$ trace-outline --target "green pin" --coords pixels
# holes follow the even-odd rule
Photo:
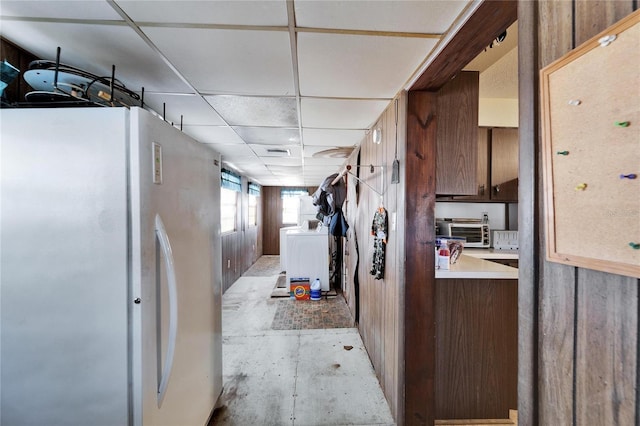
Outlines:
[[[628,127],[630,124],[630,122],[628,121],[616,121],[615,124],[618,127]]]
[[[562,155],[566,156],[569,155],[569,151],[559,151],[558,150],[557,155]]]

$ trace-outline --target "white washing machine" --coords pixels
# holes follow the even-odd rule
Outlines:
[[[320,278],[322,291],[329,291],[330,287],[329,282],[329,267],[330,255],[328,246],[329,236],[327,227],[321,227],[320,230],[307,230],[297,229],[286,231],[286,267],[287,287],[289,288],[291,278],[308,278],[312,283],[316,278]]]

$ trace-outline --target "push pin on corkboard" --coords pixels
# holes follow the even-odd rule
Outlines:
[[[579,183],[575,188],[576,191],[583,191],[587,188],[587,184],[585,183]]]

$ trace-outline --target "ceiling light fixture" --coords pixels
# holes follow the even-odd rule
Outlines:
[[[497,45],[501,44],[505,40],[507,35],[507,31],[506,30],[501,33],[493,40],[492,41],[488,47],[491,48],[495,47],[494,46],[494,42]]]

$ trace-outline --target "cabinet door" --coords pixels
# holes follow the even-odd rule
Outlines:
[[[451,195],[476,195],[478,190],[476,179],[477,161],[479,82],[479,72],[462,72],[438,92],[437,117],[436,172],[436,194]]]
[[[478,128],[478,148],[477,171],[477,198],[480,200],[488,200],[490,197],[490,186],[489,155],[490,151],[489,147],[490,131],[488,128]]]
[[[491,133],[491,199],[498,201],[517,201],[518,197],[518,129],[512,128],[494,128]]]
[[[478,146],[477,162],[476,185],[477,193],[473,195],[438,196],[438,201],[453,201],[476,202],[481,202],[490,201],[490,195],[491,191],[489,178],[490,178],[489,164],[490,152],[490,128],[478,128],[478,138],[477,142]]]

